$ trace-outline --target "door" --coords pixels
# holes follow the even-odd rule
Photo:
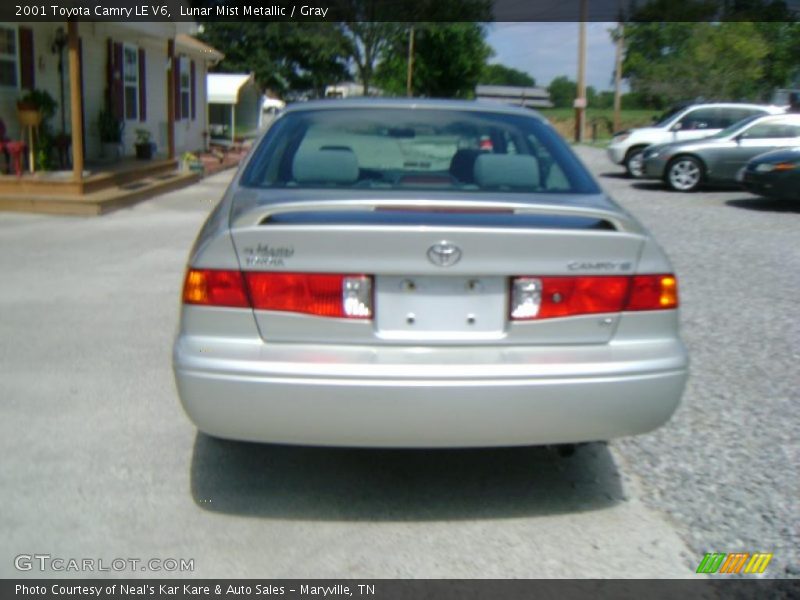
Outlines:
[[[755,124],[745,130],[737,136],[736,145],[726,152],[720,163],[720,167],[716,174],[718,178],[724,180],[735,180],[737,173],[748,161],[756,156],[775,149],[794,147],[800,145],[800,125],[797,121],[791,122],[779,118],[765,122],[761,121]]]
[[[673,135],[673,141],[683,141],[703,138],[714,134],[718,132],[723,128],[719,126],[720,109],[716,108],[698,108],[689,111],[674,124],[671,128]]]

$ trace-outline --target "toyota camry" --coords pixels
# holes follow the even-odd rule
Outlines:
[[[469,447],[578,443],[644,433],[665,423],[677,407],[687,379],[688,357],[679,335],[677,281],[666,255],[645,228],[607,196],[546,119],[526,109],[474,102],[364,99],[308,102],[288,107],[261,137],[203,227],[190,254],[183,287],[180,324],[172,355],[178,393],[188,415],[201,431],[220,438],[295,444],[388,447]]]

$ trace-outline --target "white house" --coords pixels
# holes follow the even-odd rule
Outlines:
[[[207,132],[206,75],[209,67],[223,58],[221,53],[189,35],[195,28],[194,23],[82,22],[62,22],[0,23],[0,118],[4,123],[8,140],[20,139],[22,133],[18,120],[16,103],[29,89],[46,90],[60,103],[57,113],[50,123],[55,134],[61,132],[63,111],[64,130],[72,139],[72,180],[80,190],[85,166],[101,157],[102,152],[98,121],[101,111],[108,109],[118,121],[124,124],[122,147],[124,156],[133,156],[137,128],[147,130],[157,146],[157,156],[171,160],[185,151],[196,151],[205,147]]]

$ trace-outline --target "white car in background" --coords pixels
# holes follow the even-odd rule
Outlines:
[[[715,134],[741,120],[755,115],[778,114],[785,112],[784,107],[737,103],[708,103],[679,106],[668,111],[655,123],[649,127],[637,128],[620,132],[614,135],[607,149],[608,156],[616,164],[624,165],[629,176],[637,178],[643,176],[643,152],[650,145],[678,142],[702,138]]]

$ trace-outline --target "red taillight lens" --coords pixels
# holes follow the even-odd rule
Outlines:
[[[189,304],[235,307],[251,307],[245,290],[243,276],[239,271],[217,270],[206,270],[190,269],[186,275],[183,290],[183,302]]]
[[[659,275],[639,275],[632,277],[631,292],[625,310],[634,311],[668,309],[672,309],[678,306],[678,300],[677,279],[672,274],[663,274]]]
[[[639,275],[637,276],[597,276],[518,278],[512,282],[512,295],[511,318],[515,320],[525,320],[564,317],[590,314],[629,311],[672,309],[678,307],[677,280],[673,275]],[[539,307],[535,310],[536,301],[526,297],[527,304],[514,305],[516,298],[525,298],[524,293],[517,290],[521,286],[531,286],[533,281],[538,285]]]
[[[370,318],[372,314],[371,278],[361,275],[345,275],[261,272],[247,272],[245,276],[254,308],[266,310],[295,312],[329,317],[350,318]]]
[[[613,312],[619,312],[622,308],[627,297],[629,286],[629,277],[600,276],[596,277],[542,277],[542,302],[538,318],[549,318],[585,314]]]

